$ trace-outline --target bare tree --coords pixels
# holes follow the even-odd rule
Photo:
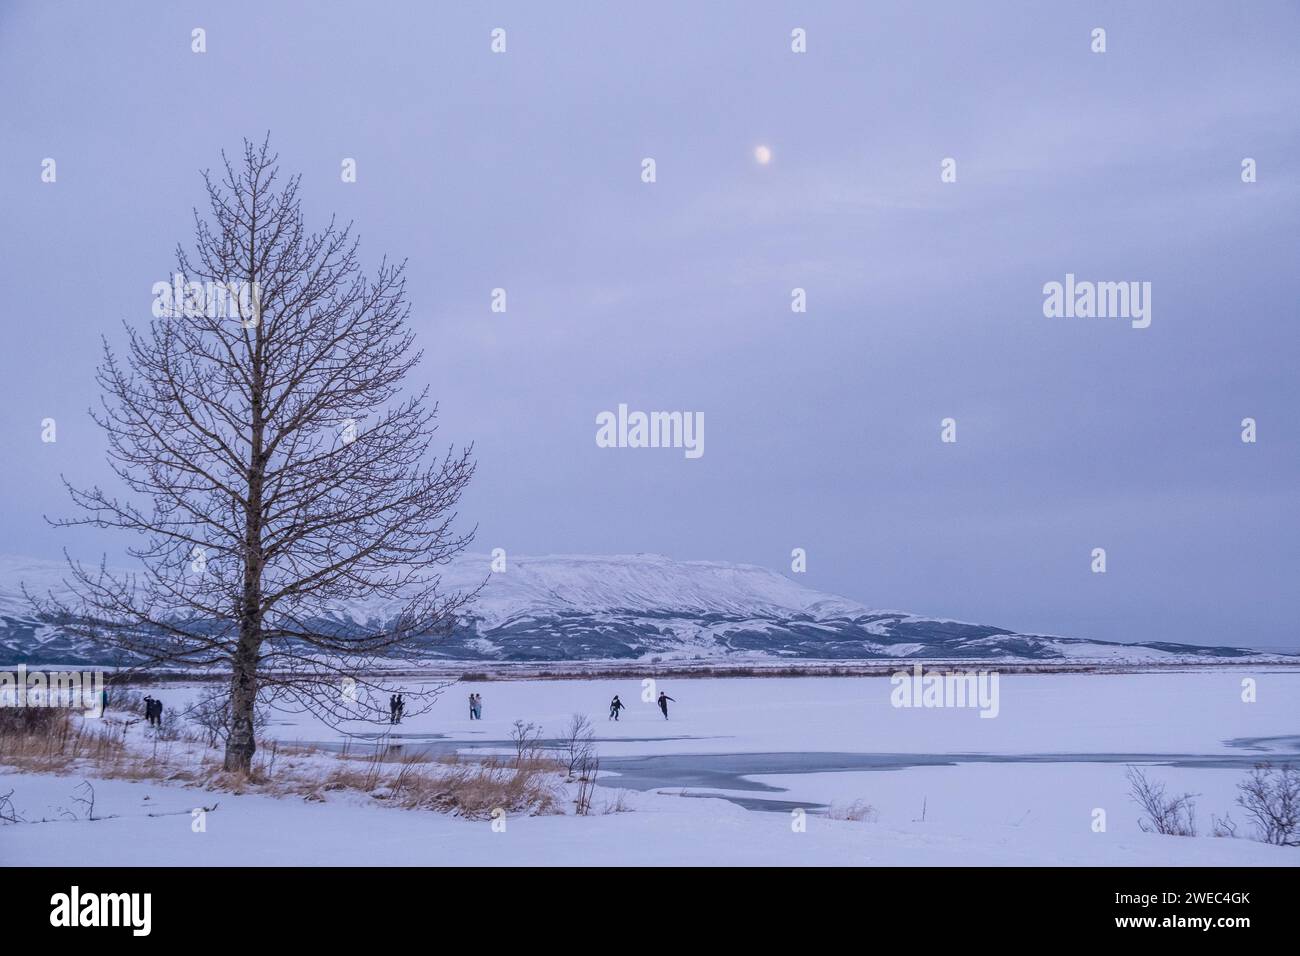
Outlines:
[[[525,722],[521,720],[515,720],[510,731],[510,738],[516,750],[516,769],[535,763],[542,749],[542,728],[532,722]]]
[[[1256,766],[1244,782],[1238,784],[1239,794],[1236,801],[1254,822],[1258,837],[1263,842],[1281,846],[1300,846],[1300,770],[1290,763],[1274,769],[1268,762]]]
[[[187,290],[144,329],[127,328],[128,346],[121,357],[106,342],[98,379],[105,394],[94,419],[108,435],[110,463],[124,490],[67,487],[83,515],[54,523],[121,529],[143,536],[128,552],[143,568],[123,574],[69,560],[71,598],[52,595],[32,599],[56,623],[127,653],[137,666],[229,667],[232,717],[224,758],[226,770],[249,771],[255,750],[254,703],[262,690],[270,701],[304,708],[327,719],[380,719],[388,714],[383,688],[363,677],[376,658],[397,655],[412,639],[446,634],[472,593],[443,593],[437,571],[473,537],[453,531],[456,504],[474,469],[469,448],[429,458],[437,408],[426,403],[427,389],[401,399],[402,382],[421,359],[409,329],[404,267],[382,260],[369,278],[362,271],[350,225],[308,232],[300,207],[298,176],[279,182],[277,156],[246,140],[239,162],[225,158],[219,177],[206,172],[208,217],[196,212],[193,250],[177,249],[177,281]],[[364,599],[387,610],[363,626],[340,615],[350,601]]]
[[[593,728],[587,716],[575,713],[571,718],[555,748],[560,762],[565,765],[567,776],[573,778],[576,770],[585,757],[593,756],[595,749],[595,737]]]
[[[599,758],[594,749],[588,749],[581,754],[575,767],[578,784],[575,800],[575,807],[577,815],[589,815],[600,768]]]

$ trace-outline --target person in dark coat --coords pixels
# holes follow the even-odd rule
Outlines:
[[[661,692],[657,701],[665,719],[668,719],[668,701],[676,701],[664,692]]]
[[[615,695],[610,704],[610,711],[609,718],[618,721],[621,710],[626,708],[617,695]]]

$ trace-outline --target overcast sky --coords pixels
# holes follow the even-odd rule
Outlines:
[[[442,438],[475,445],[480,468],[461,514],[480,529],[475,549],[518,553],[641,552],[761,564],[789,574],[791,548],[807,549],[806,584],[880,606],[1042,632],[1109,639],[1294,646],[1300,565],[1297,278],[1300,247],[1300,14],[1295,3],[992,4],[950,3],[521,4],[267,3],[8,3],[0,5],[0,274],[5,295],[0,550],[39,557],[119,551],[125,540],[48,529],[40,516],[70,513],[57,476],[102,481],[104,442],[87,417],[101,334],[121,342],[121,322],[147,323],[153,283],[166,279],[203,196],[199,171],[268,129],[285,171],[301,171],[308,216],[354,220],[367,262],[405,256],[426,381],[441,404]],[[618,406],[705,413],[705,451],[597,448],[595,415]],[[1150,328],[1119,320],[1045,318],[1042,285],[1065,278],[1152,283]],[[507,313],[489,311],[492,288],[507,289]],[[1239,440],[1244,417],[1258,420],[1258,442]],[[808,312],[791,312],[792,288],[807,289]],[[957,443],[939,441],[944,417],[957,420]],[[1106,28],[1106,53],[1090,52],[1092,28]],[[191,53],[192,28],[206,29],[207,53]],[[1095,547],[1107,549],[1107,574],[1090,572]],[[793,28],[807,29],[807,53],[790,51]],[[40,442],[45,417],[58,420],[57,443]],[[341,182],[343,158],[356,158],[358,182]],[[642,158],[656,159],[657,183],[641,182]],[[1242,158],[1256,159],[1258,182],[1242,183]],[[506,53],[489,50],[492,28],[506,29]],[[42,159],[57,160],[57,182],[41,182]],[[956,159],[957,182],[939,181],[945,157]]]

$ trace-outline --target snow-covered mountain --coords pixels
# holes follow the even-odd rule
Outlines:
[[[505,570],[493,574],[488,555],[464,554],[443,571],[443,586],[466,591],[484,584],[475,604],[450,640],[421,647],[422,652],[437,659],[537,661],[751,657],[838,660],[878,658],[1009,659],[1056,661],[1098,660],[1144,662],[1253,657],[1257,652],[1230,647],[1207,647],[1161,642],[1123,644],[1011,632],[1003,628],[923,617],[900,611],[873,610],[847,599],[809,589],[780,574],[758,566],[670,559],[659,555],[605,555],[509,556]],[[60,589],[67,568],[62,564],[0,555],[0,665],[22,663],[111,664],[114,656],[37,618],[20,591],[23,584],[36,593]],[[328,615],[333,623],[383,621],[396,610],[384,602],[360,602]]]

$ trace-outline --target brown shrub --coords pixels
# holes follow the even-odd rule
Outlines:
[[[559,812],[560,794],[554,767],[529,765],[518,767],[502,765],[492,760],[480,763],[443,764],[433,771],[405,767],[395,775],[391,784],[392,798],[398,805],[413,809],[430,809],[476,819],[488,819],[498,808],[509,814],[543,814]]]
[[[337,755],[326,769],[317,765],[275,767],[275,755],[311,756],[318,753],[313,747],[273,744],[259,752],[262,758],[249,773],[227,773],[206,754],[154,735],[149,749],[128,749],[124,740],[124,726],[116,722],[76,720],[69,711],[55,708],[10,708],[0,711],[0,762],[36,772],[71,772],[74,761],[89,761],[99,777],[132,780],[166,780],[234,793],[258,792],[278,795],[296,794],[309,801],[321,801],[328,792],[351,791],[389,800],[396,806],[453,813],[472,819],[488,818],[497,808],[514,815],[561,812],[563,764],[531,746],[511,759],[468,760],[455,755],[410,754],[393,761],[394,750],[378,748],[364,756]]]

